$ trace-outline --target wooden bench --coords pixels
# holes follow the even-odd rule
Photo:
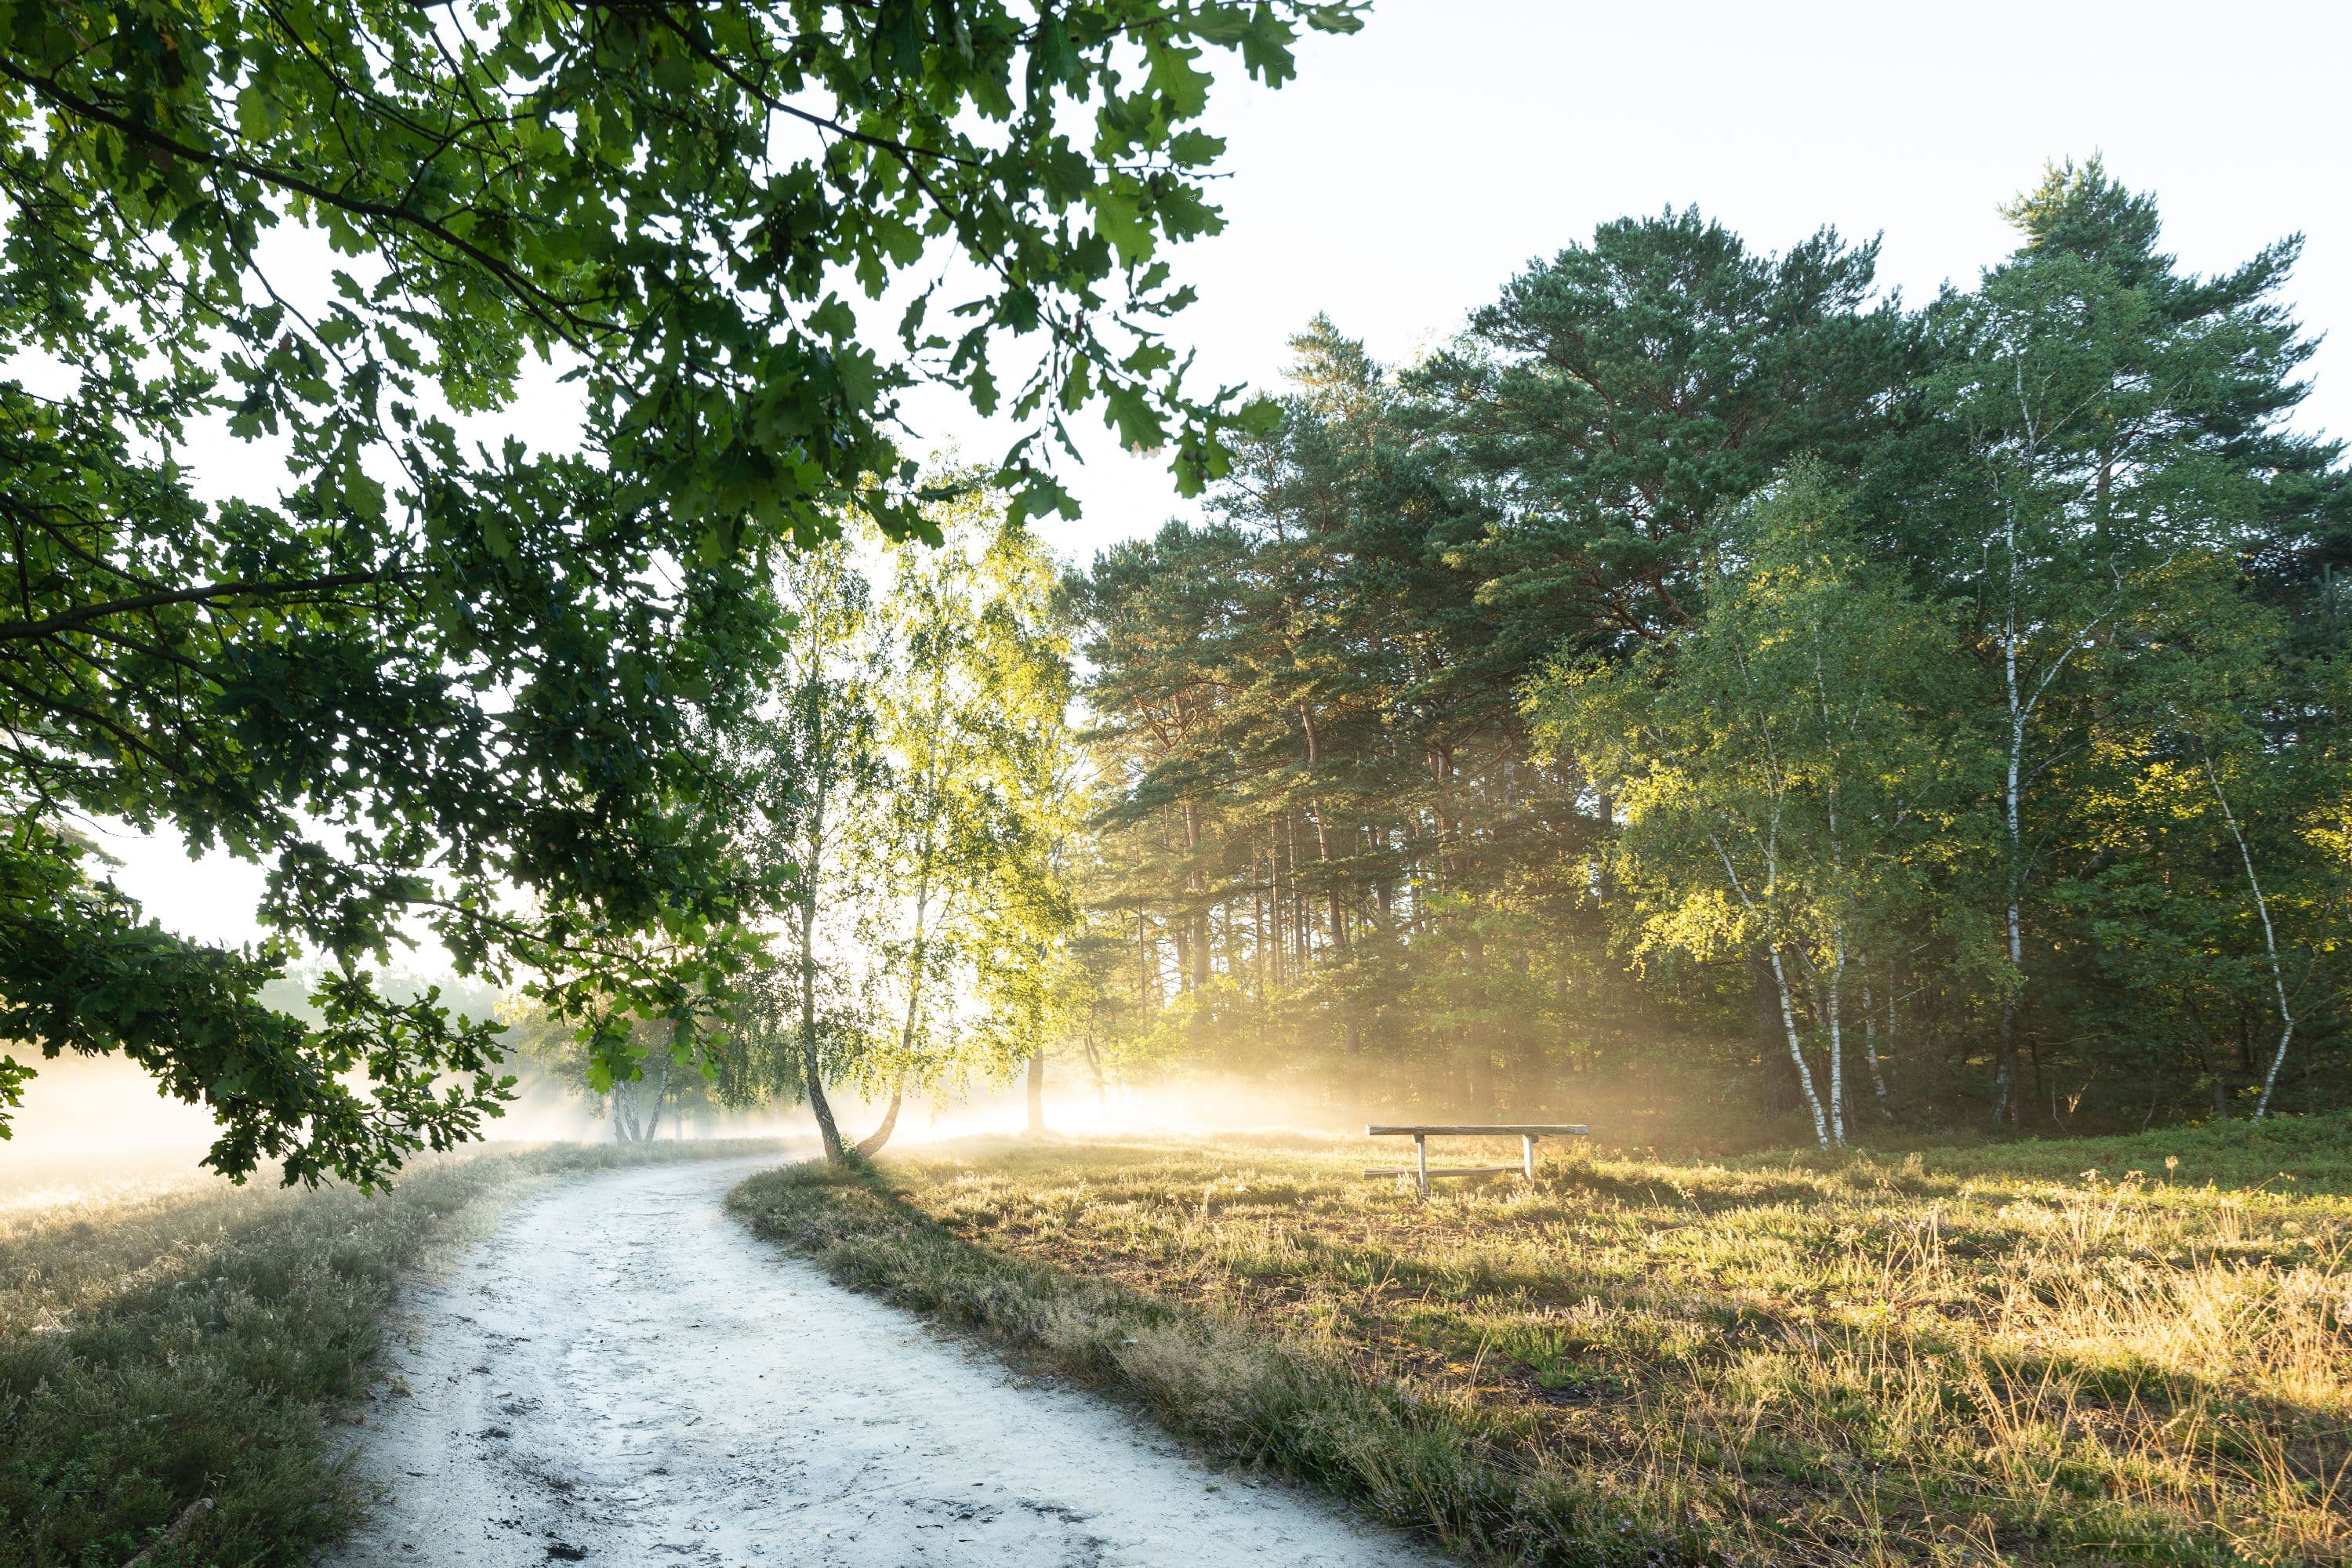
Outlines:
[[[1415,1175],[1421,1196],[1427,1197],[1431,1177],[1518,1173],[1530,1183],[1536,1175],[1536,1144],[1544,1137],[1590,1137],[1589,1127],[1580,1124],[1470,1124],[1375,1125],[1367,1126],[1367,1136],[1411,1136],[1415,1143],[1416,1162],[1413,1167],[1373,1168],[1363,1172],[1366,1178]],[[1523,1141],[1522,1163],[1517,1166],[1431,1167],[1428,1163],[1427,1140],[1432,1137],[1480,1137],[1515,1135]]]

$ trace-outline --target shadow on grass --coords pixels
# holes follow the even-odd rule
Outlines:
[[[1727,1557],[1691,1530],[1660,1523],[1654,1501],[1610,1494],[1562,1468],[1509,1453],[1467,1413],[1437,1407],[1244,1326],[1033,1261],[991,1252],[968,1242],[906,1200],[885,1173],[862,1161],[840,1170],[798,1165],[749,1178],[730,1194],[728,1205],[759,1234],[813,1258],[839,1283],[983,1337],[1024,1368],[1052,1372],[1142,1405],[1169,1431],[1219,1461],[1277,1471],[1329,1489],[1381,1521],[1477,1561],[1549,1568],[1719,1563]]]
[[[2319,1407],[2234,1386],[2225,1369],[2160,1367],[2135,1356],[1971,1348],[1962,1323],[1824,1321],[1837,1291],[1827,1286],[1783,1310],[1730,1298],[1718,1279],[1661,1279],[1652,1266],[1584,1271],[1553,1249],[1543,1271],[1475,1255],[1422,1264],[1353,1238],[1283,1237],[1286,1264],[1265,1272],[1246,1254],[1290,1184],[1251,1170],[1234,1216],[1242,1254],[1214,1253],[1217,1278],[1276,1289],[1378,1282],[1402,1291],[1406,1310],[1376,1345],[1305,1343],[1260,1320],[1258,1297],[1192,1299],[1189,1265],[1167,1282],[1176,1300],[1100,1279],[1101,1256],[1067,1204],[1089,1201],[1121,1214],[1135,1195],[1089,1175],[1135,1166],[1129,1146],[1079,1173],[1065,1150],[836,1171],[803,1165],[751,1178],[729,1201],[755,1230],[814,1258],[840,1282],[986,1338],[1017,1363],[1051,1371],[1134,1402],[1210,1456],[1312,1480],[1470,1559],[1498,1563],[1958,1561],[1991,1541],[2023,1561],[2248,1562],[2201,1504],[2186,1508],[2160,1487],[2236,1488],[2333,1486],[2342,1455],[2340,1423]],[[1445,1216],[1435,1236],[1450,1246],[1474,1219],[1517,1232],[1549,1229],[1560,1199],[1601,1191],[1617,1173],[1565,1167],[1527,1201]],[[1872,1194],[1762,1172],[1774,1194],[1867,1211],[1888,1180],[1885,1167],[1852,1173]],[[2196,1429],[2196,1474],[2149,1479],[2159,1432],[2183,1421]],[[1210,1172],[1179,1162],[1178,1224],[1212,1221]],[[1755,1405],[1751,1420],[1712,1426],[1685,1396],[1719,1384]],[[1637,1302],[1675,1342],[1630,1346],[1616,1331]],[[940,1218],[928,1182],[977,1174],[982,1186]],[[1432,1383],[1399,1382],[1391,1342],[1428,1348]],[[1517,1394],[1496,1399],[1454,1376],[1462,1362],[1503,1376]],[[1072,1192],[1019,1193],[1023,1175],[1078,1176]],[[1895,1439],[1897,1415],[1925,1423],[1927,1437]],[[1601,1312],[1601,1334],[1553,1307]],[[1660,1183],[1638,1180],[1625,1195],[1649,1199]],[[1506,1331],[1513,1314],[1528,1316],[1529,1337]]]

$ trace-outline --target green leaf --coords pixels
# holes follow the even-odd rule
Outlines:
[[[1143,210],[1144,195],[1139,185],[1129,176],[1118,176],[1112,182],[1087,192],[1087,202],[1095,216],[1097,230],[1112,244],[1123,266],[1132,267],[1149,258],[1156,247],[1156,235],[1150,219]]]

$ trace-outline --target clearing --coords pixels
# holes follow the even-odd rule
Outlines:
[[[1205,1452],[1313,1479],[1468,1558],[1496,1563],[2352,1563],[2352,1125],[2320,1117],[2121,1139],[1991,1144],[1907,1154],[1667,1160],[1637,1152],[1550,1157],[1539,1182],[1443,1183],[1430,1201],[1359,1173],[1395,1152],[1364,1140],[1001,1142],[909,1150],[857,1176],[793,1166],[747,1182],[735,1201],[760,1229],[820,1260],[837,1279],[984,1333],[1015,1355],[1139,1401]]]
[[[359,1451],[380,1498],[360,1534],[331,1562],[352,1568],[393,1564],[541,1565],[552,1560],[636,1565],[783,1563],[901,1568],[926,1563],[1045,1568],[1217,1563],[1368,1568],[1428,1562],[1428,1553],[1348,1521],[1318,1500],[1276,1484],[1221,1476],[1187,1458],[1127,1413],[1074,1390],[1018,1381],[888,1307],[848,1294],[811,1266],[752,1239],[720,1204],[728,1187],[768,1161],[642,1167],[570,1181],[515,1206],[436,1281],[416,1285],[404,1298],[407,1347],[394,1353]]]

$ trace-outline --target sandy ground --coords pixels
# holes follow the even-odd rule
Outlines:
[[[751,1237],[719,1207],[726,1189],[764,1161],[646,1167],[571,1181],[518,1205],[437,1281],[409,1293],[396,1375],[370,1407],[357,1458],[379,1498],[369,1526],[331,1563],[352,1568],[394,1564],[777,1564],[886,1568],[943,1564],[1043,1568],[1360,1565],[1380,1568],[1439,1561],[1292,1488],[1220,1476],[1191,1460],[1130,1415],[1076,1390],[1025,1383],[890,1308],[838,1289],[812,1267]]]

